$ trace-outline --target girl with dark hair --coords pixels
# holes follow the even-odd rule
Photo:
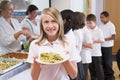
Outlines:
[[[85,25],[85,17],[84,13],[78,12],[74,12],[75,17],[74,21],[75,27],[74,25],[74,29],[82,29]]]
[[[29,5],[27,10],[26,13],[27,17],[20,23],[24,26],[26,26],[22,28],[28,28],[32,34],[34,39],[34,37],[38,37],[39,34],[40,36],[40,29],[39,22],[40,21],[36,20],[36,18],[38,14],[38,8],[34,5]]]
[[[35,10],[38,10],[37,6],[33,5],[29,5],[26,12],[26,15],[30,15],[28,14]]]
[[[79,61],[78,68],[78,79],[81,74],[79,70],[79,68],[82,68],[81,63],[82,65],[83,63],[83,69],[82,69],[83,71],[81,72],[84,72],[83,75],[84,76],[84,80],[88,80],[88,67],[90,62],[91,64],[91,55],[90,50],[92,47],[92,36],[90,34],[89,30],[88,30],[86,26],[85,28],[85,17],[84,13],[78,12],[74,12],[74,16],[75,16],[74,22],[75,26],[74,27],[74,31],[76,38],[77,46],[76,46],[78,50],[77,50],[79,55],[81,56],[82,62],[80,63]],[[85,73],[85,75],[84,74]]]
[[[69,32],[71,30],[73,30],[74,24],[74,14],[73,16],[74,12],[71,10],[65,10],[61,11],[62,18],[64,22],[64,32],[65,34]]]
[[[68,39],[73,47],[75,46],[77,55],[79,55],[75,58],[77,59],[76,61],[77,63],[78,73],[77,77],[73,80],[84,80],[84,73],[83,66],[81,60],[81,56],[80,58],[79,52],[80,52],[78,48],[76,47],[77,45],[76,37],[73,31],[75,26],[74,23],[74,12],[70,10],[63,10],[62,12],[61,10],[61,14],[64,22],[64,27],[65,35]],[[80,47],[82,46],[81,44]]]

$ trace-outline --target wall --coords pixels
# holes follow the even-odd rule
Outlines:
[[[48,8],[49,6],[49,0],[10,0],[13,1],[16,11],[15,9],[14,12],[13,17],[17,19],[18,19],[19,23],[20,22],[25,18],[26,14],[25,12],[29,4],[33,4],[37,6],[39,9],[39,11],[41,11],[45,8]],[[40,17],[40,15],[38,15],[37,18],[38,20]],[[21,4],[20,5],[20,3],[21,3]],[[19,4],[19,5],[18,6],[18,4]],[[16,6],[17,6],[17,7],[16,8]]]
[[[51,6],[56,8],[60,11],[64,10],[65,9],[70,9],[70,5],[71,7],[70,3],[71,5],[70,0],[51,0]]]
[[[117,49],[120,49],[120,15],[119,17],[120,13],[120,3],[119,5],[120,1],[120,0],[104,0],[104,10],[108,11],[110,16],[109,19],[110,17],[110,21],[112,21],[115,26],[116,30],[116,36],[115,43],[113,49],[113,54],[117,54],[115,53],[119,50]]]
[[[103,0],[92,0],[97,2],[96,3],[94,7],[96,12],[95,12],[97,19],[97,23],[99,26],[101,22],[100,21],[100,14],[103,10]],[[98,5],[98,3],[99,3],[99,4]]]
[[[49,0],[32,0],[32,2],[31,3],[36,5],[39,9],[39,11],[41,11],[45,8],[48,8],[49,6]]]
[[[78,11],[83,12],[83,5],[84,7],[83,1],[85,0],[51,0],[51,6],[56,8],[61,11],[61,10],[66,9],[70,9],[74,11]],[[103,10],[103,0],[92,0],[92,13],[96,15],[97,19],[97,24],[99,25],[100,24],[100,20],[99,16],[100,14]],[[98,5],[98,3],[99,3],[99,4]]]
[[[56,8],[60,11],[64,10],[65,9],[70,9],[74,11],[79,11],[83,12],[83,0],[51,0],[51,6]]]
[[[83,1],[85,0],[71,0],[71,10],[76,11],[84,12],[83,11]]]

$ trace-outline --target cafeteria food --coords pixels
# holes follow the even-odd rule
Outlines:
[[[63,61],[63,59],[60,54],[55,53],[51,52],[47,53],[42,53],[40,54],[40,58],[41,62],[50,63],[56,63],[62,61]]]
[[[0,57],[5,58],[9,58],[22,59],[27,59],[28,54],[27,54],[24,52],[9,52],[7,53],[0,56]]]
[[[0,71],[7,69],[19,63],[20,62],[13,60],[15,61],[11,60],[0,60]]]

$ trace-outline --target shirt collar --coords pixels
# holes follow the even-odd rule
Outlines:
[[[111,21],[109,21],[105,24],[103,22],[103,25],[108,25]]]
[[[45,45],[51,45],[51,44],[47,39],[46,39],[42,45],[44,46]],[[56,44],[60,44],[61,41],[58,39],[56,39],[56,40],[52,42],[52,44]]]
[[[90,29],[89,27],[89,29],[92,31],[96,30],[98,27],[97,25],[94,29]]]

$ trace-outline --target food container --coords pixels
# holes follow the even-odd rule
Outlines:
[[[26,61],[28,54],[25,52],[6,52],[8,53],[4,53],[0,55],[0,74],[3,74],[10,71],[19,66],[24,64]]]
[[[5,54],[2,54],[0,57],[4,58],[8,58],[20,60],[26,60],[28,56],[29,55],[25,52],[9,52]]]
[[[23,62],[19,60],[12,59],[8,58],[9,59],[5,58],[0,58],[0,74],[3,74],[19,66],[23,64]]]

